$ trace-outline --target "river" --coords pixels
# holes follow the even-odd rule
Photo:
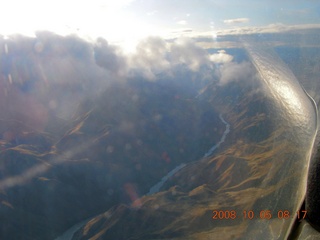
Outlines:
[[[149,195],[157,193],[166,181],[175,174],[187,165],[187,164],[183,163],[177,166],[161,179],[158,183],[151,187],[149,191],[146,195]],[[226,122],[222,115],[220,113],[219,117],[224,124],[225,124],[226,128],[219,142],[213,146],[205,153],[204,157],[208,157],[212,155],[215,150],[224,142],[227,136],[230,131],[230,123]],[[56,240],[71,240],[75,232],[85,225],[85,224],[89,219],[86,220],[81,222],[73,226],[69,229],[62,235],[55,239]]]

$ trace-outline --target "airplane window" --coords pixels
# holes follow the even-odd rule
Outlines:
[[[0,19],[0,239],[28,240],[145,239],[302,239],[313,236],[319,237],[318,180],[318,109],[320,100],[320,4],[316,1],[217,1],[213,0],[159,1],[154,0],[84,1],[53,2],[33,0],[24,2],[14,0],[1,5],[3,10]]]

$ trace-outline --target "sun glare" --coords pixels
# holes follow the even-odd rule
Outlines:
[[[98,37],[103,37],[109,42],[114,43],[118,43],[123,46],[125,51],[133,51],[138,40],[149,35],[159,34],[156,28],[141,20],[131,12],[125,10],[132,0],[108,1],[95,0],[90,2],[86,1],[64,1],[60,0],[52,2],[46,1],[32,0],[24,2],[22,1],[15,0],[2,3],[2,13],[0,16],[0,35],[22,34],[30,36],[34,36],[34,32],[45,30],[54,32],[61,35],[74,34],[94,40]]]

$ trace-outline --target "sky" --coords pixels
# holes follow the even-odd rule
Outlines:
[[[182,1],[172,0],[93,0],[89,1],[77,0],[62,1],[32,0],[26,1],[13,0],[2,3],[2,12],[0,16],[0,34],[6,35],[20,33],[32,36],[35,30],[47,30],[64,35],[72,33],[94,40],[98,37],[102,37],[111,42],[120,42],[128,47],[135,44],[141,39],[148,36],[158,36],[167,37],[191,33],[196,34],[201,33],[209,33],[214,36],[219,32],[237,28],[250,27],[259,27],[308,24],[320,24],[320,2],[316,0],[293,1],[285,0],[281,1],[269,0],[262,0],[258,1],[250,0],[237,1],[233,0],[226,1],[208,0],[186,0]]]

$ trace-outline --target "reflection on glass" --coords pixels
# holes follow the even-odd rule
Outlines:
[[[3,31],[0,40],[0,158],[0,239],[278,239],[288,237],[297,215],[305,196],[308,168],[317,130],[317,105],[319,101],[319,27],[318,3],[270,3],[246,1],[242,3],[207,1],[201,3],[191,0],[182,3],[169,1],[120,1],[116,3],[100,1],[45,5],[35,0],[24,4],[16,2],[4,4],[4,13],[0,18]],[[25,20],[16,22],[10,11]]]

